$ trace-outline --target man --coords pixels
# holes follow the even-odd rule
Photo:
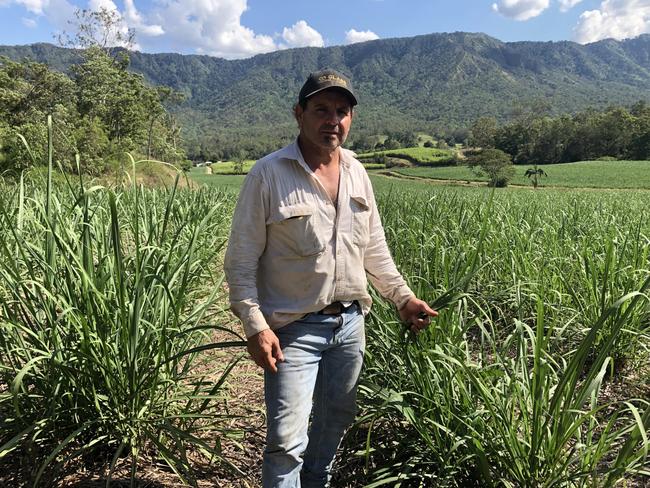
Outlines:
[[[294,111],[300,134],[294,143],[259,160],[251,170],[244,182],[234,216],[225,265],[232,311],[241,319],[248,341],[248,351],[257,364],[265,369],[265,399],[267,411],[267,439],[262,474],[264,487],[323,487],[327,485],[334,456],[345,430],[354,419],[356,411],[356,391],[365,345],[363,317],[371,305],[366,276],[383,296],[395,303],[403,320],[416,332],[427,326],[435,312],[413,294],[396,268],[388,250],[369,178],[352,152],[342,148],[350,129],[357,100],[349,79],[337,71],[326,69],[310,75],[301,90]]]

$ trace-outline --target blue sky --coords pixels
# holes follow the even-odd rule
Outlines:
[[[4,0],[0,0],[0,44],[25,44],[37,42],[52,42],[54,33],[73,30],[69,23],[78,8],[95,10],[103,8],[115,11],[123,29],[134,28],[136,33],[136,48],[146,52],[172,52],[208,54],[228,58],[241,58],[290,47],[339,45],[379,38],[403,37],[438,32],[483,32],[504,41],[534,40],[539,41],[571,40],[585,44],[609,37],[623,39],[650,32],[650,0],[320,0]]]

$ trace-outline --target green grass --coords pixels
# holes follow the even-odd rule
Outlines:
[[[609,189],[650,189],[650,162],[646,161],[592,161],[541,166],[550,176],[540,178],[540,187],[545,188],[555,187]],[[457,180],[464,182],[485,182],[486,178],[478,177],[465,166],[447,166],[434,168],[394,168],[389,171],[408,176],[412,176],[423,179],[423,181],[412,180],[404,181],[401,187],[411,190],[431,191],[431,185],[426,183],[426,179]],[[244,175],[202,175],[190,173],[191,179],[203,185],[226,188],[239,188],[244,180]],[[373,174],[376,170],[370,168],[369,173],[376,189],[396,185],[395,178],[388,178]],[[517,173],[511,184],[533,188],[531,182],[524,175],[527,166],[516,166]]]
[[[429,142],[433,143],[434,145],[437,141],[431,135],[423,133],[418,133],[417,135],[418,145],[423,146],[424,143]]]
[[[366,170],[372,170],[385,169],[385,165],[380,163],[361,162]]]
[[[431,302],[463,282],[460,296],[446,306],[427,332],[416,338],[406,332],[392,306],[377,296],[368,327],[367,358],[362,382],[359,433],[350,435],[347,456],[363,451],[364,482],[395,486],[400,480],[406,486],[611,486],[620,478],[648,475],[648,441],[645,433],[650,427],[650,409],[647,398],[635,398],[631,384],[614,395],[605,393],[605,387],[624,365],[648,371],[650,340],[649,303],[650,218],[644,193],[629,191],[496,191],[490,204],[489,189],[431,187],[400,181],[377,186],[378,202],[390,248],[397,264],[418,296]],[[348,466],[357,478],[362,474]]]
[[[406,332],[392,305],[377,295],[368,320],[366,362],[360,389],[361,416],[340,458],[340,485],[399,486],[612,486],[620,479],[648,476],[650,409],[647,397],[637,396],[650,368],[650,221],[646,192],[626,190],[524,189],[491,190],[481,187],[447,187],[371,175],[389,246],[401,272],[417,295],[431,303],[447,297],[428,331],[416,337]],[[225,321],[218,295],[223,291],[219,252],[228,234],[229,220],[244,175],[189,175],[204,186],[197,190],[84,187],[82,182],[0,184],[0,457],[20,454],[33,460],[35,478],[73,458],[98,449],[116,463],[123,453],[132,457],[133,476],[147,445],[183,479],[192,482],[192,460],[200,452],[228,464],[219,448],[220,436],[229,435],[222,382],[208,377],[197,361],[202,350],[217,347],[209,333]],[[640,181],[647,162],[596,162],[583,164],[609,186],[621,183],[622,168],[629,166]],[[565,164],[546,168],[551,180]],[[619,373],[637,371],[633,384]],[[199,433],[211,426],[210,443]]]
[[[212,168],[213,174],[219,174],[230,175],[235,174],[235,162],[225,161],[223,162],[213,163],[210,167]],[[251,167],[255,164],[255,160],[246,160],[243,164],[243,173],[248,173]]]
[[[390,150],[376,151],[360,154],[358,156],[360,160],[367,159],[373,159],[381,155],[392,157],[407,159],[417,164],[426,165],[448,163],[453,157],[453,151],[434,148],[416,147],[405,148]]]
[[[223,274],[217,262],[227,237],[234,194],[208,188],[199,191],[181,190],[175,187],[166,190],[129,188],[113,191],[97,186],[88,188],[75,183],[70,186],[53,185],[49,190],[30,185],[3,187],[0,202],[0,436],[0,459],[8,454],[29,455],[33,464],[30,481],[35,484],[56,478],[58,470],[76,457],[111,454],[110,470],[121,457],[131,458],[133,480],[142,456],[152,451],[188,484],[195,478],[187,456],[188,449],[227,466],[230,462],[221,455],[218,438],[230,431],[226,424],[230,416],[222,408],[221,388],[230,368],[225,369],[222,377],[206,378],[211,370],[201,369],[202,351],[243,344],[241,337],[223,328],[230,318],[219,308],[225,299],[222,291]],[[212,333],[219,330],[231,339],[214,343]],[[209,443],[201,438],[206,431],[213,431]]]
[[[219,439],[230,434],[229,415],[223,408],[222,386],[239,355],[217,375],[201,366],[201,352],[244,344],[240,336],[223,326],[230,320],[223,309],[223,273],[218,265],[220,252],[226,242],[234,202],[233,193],[207,188],[196,191],[178,189],[178,183],[167,189],[148,189],[134,185],[114,189],[87,185],[82,178],[64,177],[65,184],[53,182],[52,127],[48,119],[49,161],[46,183],[0,183],[0,459],[10,455],[29,460],[30,469],[23,480],[35,486],[54,485],[61,468],[80,456],[86,459],[109,457],[108,483],[119,459],[125,457],[131,460],[131,486],[135,486],[140,459],[151,452],[184,482],[196,485],[188,451],[236,470],[222,454]],[[227,340],[214,342],[216,330]],[[208,442],[204,437],[206,431],[212,431]]]
[[[245,175],[234,175],[214,174],[210,175],[202,174],[190,174],[190,178],[194,181],[202,185],[205,185],[209,187],[222,188],[228,188],[239,189],[243,183]]]
[[[582,162],[547,165],[539,165],[549,176],[539,178],[540,186],[547,187],[596,188],[645,189],[650,188],[650,161],[586,161]],[[446,167],[432,167],[396,168],[391,170],[402,175],[424,178],[467,181],[487,181],[486,177],[478,177],[465,166],[448,166]],[[523,174],[531,166],[521,165],[516,165],[516,174],[510,184],[532,186],[530,180]]]
[[[650,161],[586,161],[580,162],[538,166],[547,173],[549,177],[539,177],[539,187],[596,188],[627,189],[650,189]],[[487,178],[475,174],[464,165],[457,166],[435,166],[400,168],[391,168],[390,171],[402,175],[425,179],[448,180],[455,180],[463,182],[486,182]],[[242,175],[233,175],[232,162],[212,164],[213,175],[198,174],[190,172],[190,177],[196,182],[210,186],[238,188],[243,180]],[[450,157],[452,151],[419,147],[369,153],[365,153],[359,157],[369,159],[372,154],[389,154],[397,157],[403,153],[426,164]],[[532,186],[530,179],[523,175],[530,166],[517,164],[515,175],[510,185]],[[374,163],[363,163],[370,174],[384,168]],[[255,161],[247,161],[243,167],[246,174]]]

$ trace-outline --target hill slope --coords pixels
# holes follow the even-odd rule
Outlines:
[[[142,74],[152,83],[170,86],[186,94],[187,101],[176,110],[185,130],[185,137],[192,155],[209,151],[211,146],[235,143],[273,147],[294,135],[291,107],[302,83],[309,72],[329,65],[352,76],[360,101],[354,134],[404,130],[421,130],[429,132],[465,126],[480,115],[492,115],[505,120],[515,103],[543,97],[556,113],[577,111],[589,106],[602,107],[611,104],[630,104],[641,99],[650,100],[650,34],[624,41],[606,40],[586,45],[569,42],[525,42],[505,43],[483,34],[453,33],[379,40],[345,46],[294,49],[265,54],[242,60],[229,60],[197,55],[131,53],[131,69]],[[45,44],[0,48],[0,54],[15,59],[29,57],[62,70],[80,58],[75,52]]]

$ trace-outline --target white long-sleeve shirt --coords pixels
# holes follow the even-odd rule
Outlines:
[[[225,271],[229,288],[231,309],[241,319],[247,338],[267,328],[277,329],[337,301],[359,301],[366,314],[372,302],[367,289],[367,276],[380,293],[400,308],[414,295],[396,268],[387,246],[370,181],[365,170],[350,151],[340,148],[340,172],[337,210],[317,177],[305,162],[298,145],[294,143],[265,157],[255,164],[245,179],[234,214],[230,238],[225,258]]]

